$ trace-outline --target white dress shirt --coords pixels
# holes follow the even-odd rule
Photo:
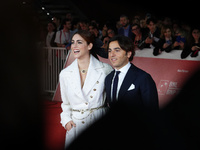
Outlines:
[[[54,41],[55,43],[64,44],[69,43],[71,40],[71,36],[72,38],[73,32],[70,30],[69,32],[65,32],[62,30],[56,32],[56,36]]]
[[[116,73],[116,71],[120,71],[120,74],[118,75],[119,77],[117,89],[117,92],[116,99],[118,99],[118,94],[123,81],[126,75],[126,74],[131,66],[130,62],[127,62],[129,63],[120,69],[119,70],[115,69],[115,73],[112,80],[111,89],[111,100],[112,98],[113,84]]]

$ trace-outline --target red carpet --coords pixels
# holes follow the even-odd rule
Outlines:
[[[61,102],[54,102],[46,100],[44,102],[44,135],[45,149],[50,150],[60,150],[64,149],[65,135],[66,131],[65,130],[60,123],[60,114],[62,110],[61,109]]]

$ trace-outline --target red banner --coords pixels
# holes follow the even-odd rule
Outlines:
[[[196,70],[200,69],[200,59],[199,57],[193,58],[189,57],[185,60],[180,59],[180,55],[181,51],[177,50],[171,52],[173,53],[165,53],[165,52],[158,56],[153,56],[152,53],[152,49],[147,49],[143,50],[137,50],[134,59],[132,63],[143,70],[147,72],[151,75],[155,82],[157,87],[159,98],[159,104],[160,108],[161,108],[166,105],[169,101],[173,99],[174,95],[175,97],[181,89],[184,84],[188,79],[192,75],[193,75]],[[60,91],[60,87],[58,83],[57,89],[53,98],[54,101],[61,101]],[[72,54],[70,52],[65,65],[65,67],[66,67],[72,63],[74,59]],[[99,57],[101,61],[110,64],[110,61],[107,59]]]

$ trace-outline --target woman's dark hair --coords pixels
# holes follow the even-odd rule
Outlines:
[[[54,30],[52,31],[57,32],[57,28],[56,24],[52,21],[49,21],[48,24],[50,23],[51,24],[54,26]]]
[[[93,45],[94,41],[94,37],[89,31],[85,30],[79,30],[73,34],[72,39],[75,34],[79,34],[87,43],[88,44],[92,43]]]
[[[131,25],[131,27],[136,26],[137,26],[138,29],[141,29],[140,25],[136,23],[135,23]]]
[[[63,29],[65,24],[67,24],[65,23],[70,21],[71,23],[71,20],[70,20],[66,18],[62,20],[60,30],[62,30]]]
[[[152,22],[155,24],[157,23],[157,19],[153,17],[152,17],[148,19],[147,18],[146,24],[149,25],[151,21]]]
[[[132,40],[128,37],[120,35],[116,35],[118,36],[115,36],[109,40],[108,44],[109,46],[110,42],[117,41],[122,50],[126,51],[127,52],[131,51],[132,53],[131,58],[130,56],[129,61],[132,61],[133,59],[134,54],[135,56],[134,45],[134,44]]]
[[[88,46],[91,42],[93,45],[93,46],[91,50],[90,49],[90,54],[91,54],[96,58],[98,59],[98,57],[94,49],[94,39],[95,41],[94,35],[93,35],[87,30],[79,30],[73,34],[72,39],[75,34],[78,34],[87,42]]]

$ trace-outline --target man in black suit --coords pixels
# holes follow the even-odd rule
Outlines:
[[[127,105],[128,106],[133,107],[137,109],[144,110],[149,112],[149,110],[154,112],[159,110],[158,109],[158,96],[156,86],[154,81],[150,75],[144,71],[137,67],[131,63],[129,62],[133,60],[134,52],[134,45],[131,39],[127,37],[123,36],[118,36],[111,38],[108,44],[109,45],[108,49],[108,53],[109,59],[115,69],[114,71],[113,71],[106,77],[105,82],[107,101],[108,106],[111,107],[113,106],[110,106],[117,102],[120,102]],[[120,71],[119,75],[117,72]],[[117,83],[114,81],[118,80]]]

